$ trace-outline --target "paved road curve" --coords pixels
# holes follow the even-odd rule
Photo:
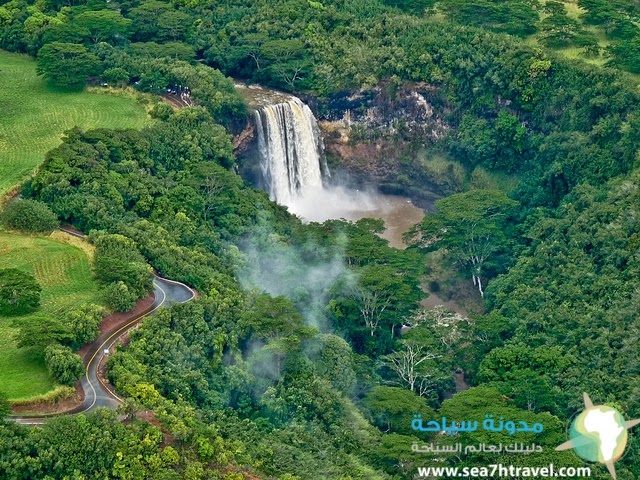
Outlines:
[[[155,293],[155,301],[147,312],[119,327],[98,337],[92,344],[87,355],[89,359],[87,363],[85,376],[81,381],[85,396],[84,403],[68,413],[81,413],[91,411],[98,407],[108,407],[115,408],[123,401],[101,382],[98,376],[98,368],[104,356],[110,352],[113,345],[120,337],[143,319],[160,309],[168,307],[175,303],[185,303],[194,297],[193,291],[183,284],[156,277],[154,281]]]
[[[184,303],[196,297],[194,291],[184,284],[161,278],[156,276],[154,280],[155,294],[155,301],[149,309],[125,324],[117,327],[112,330],[101,335],[92,343],[87,354],[88,361],[86,367],[85,375],[80,382],[85,393],[85,398],[82,404],[75,408],[66,412],[48,415],[20,416],[10,416],[11,419],[20,423],[30,425],[43,424],[46,419],[55,416],[90,412],[99,407],[115,408],[123,401],[98,378],[98,368],[103,358],[119,338],[136,325],[144,318],[154,313],[162,308],[166,308],[175,303]]]
[[[85,395],[83,403],[74,409],[64,412],[48,415],[20,416],[10,416],[12,420],[22,424],[33,425],[43,424],[46,419],[55,416],[90,412],[99,407],[115,408],[123,401],[98,378],[98,368],[103,358],[110,350],[116,341],[144,318],[154,313],[162,308],[166,308],[176,303],[185,303],[195,297],[195,292],[187,286],[181,283],[169,280],[156,276],[154,279],[155,299],[151,307],[126,323],[115,328],[99,336],[91,345],[87,354],[88,361],[86,365],[85,375],[81,382]],[[71,231],[64,230],[80,238],[81,235]]]

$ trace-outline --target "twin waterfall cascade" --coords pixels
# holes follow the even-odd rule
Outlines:
[[[256,128],[261,161],[261,166],[271,199],[284,206],[293,207],[306,197],[319,195],[323,190],[323,174],[328,175],[328,170],[324,162],[322,141],[315,117],[308,106],[295,96],[288,101],[262,107],[255,114]]]

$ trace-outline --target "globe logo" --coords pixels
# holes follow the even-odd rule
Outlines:
[[[562,450],[573,449],[578,456],[585,460],[606,465],[610,473],[615,480],[616,476],[614,463],[621,458],[624,453],[627,443],[629,429],[640,423],[640,419],[626,422],[624,418],[617,410],[608,406],[600,405],[594,406],[588,395],[584,393],[585,410],[580,413],[572,423],[569,433],[571,440],[557,447],[556,450]]]
[[[594,406],[583,411],[574,421],[570,430],[570,436],[573,441],[575,454],[588,461],[605,464],[610,461],[616,462],[623,454],[626,446],[628,435],[625,421],[621,414],[613,408],[605,406]]]

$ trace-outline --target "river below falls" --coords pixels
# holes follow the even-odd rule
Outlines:
[[[401,237],[415,224],[419,223],[423,218],[426,211],[414,205],[408,198],[371,191],[366,192],[341,188],[337,187],[322,191],[316,195],[305,196],[288,207],[290,211],[308,222],[323,222],[330,219],[343,219],[351,221],[356,221],[363,218],[374,218],[383,220],[385,224],[385,231],[379,235],[389,241],[390,246],[401,249],[407,248]]]
[[[403,197],[389,195],[377,194],[375,208],[371,210],[354,211],[348,212],[344,219],[356,221],[362,218],[375,218],[382,219],[385,224],[385,231],[379,235],[389,241],[390,246],[402,249],[407,248],[402,237],[413,225],[422,221],[425,213],[424,210],[416,206],[409,200]]]

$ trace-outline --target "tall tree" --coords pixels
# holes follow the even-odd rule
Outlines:
[[[471,191],[450,196],[435,203],[437,211],[434,215],[427,215],[423,221],[406,234],[406,238],[415,246],[428,249],[445,249],[459,267],[470,275],[481,296],[484,296],[483,279],[485,267],[488,261],[509,250],[508,222],[518,203],[508,198],[503,192],[495,190],[471,190]]]
[[[40,294],[42,289],[32,274],[14,268],[0,269],[0,313],[7,315],[14,315],[24,313],[38,308],[40,304]]]
[[[392,353],[381,358],[386,366],[396,374],[398,380],[393,383],[400,383],[405,386],[412,392],[420,396],[423,396],[428,393],[431,387],[429,380],[430,375],[428,367],[428,361],[438,358],[438,355],[430,352],[426,345],[416,341],[400,341],[400,348]]]
[[[95,44],[102,42],[112,42],[126,40],[128,37],[132,21],[123,17],[120,13],[110,10],[87,11],[78,15],[71,21],[86,32],[88,39]]]
[[[393,432],[408,435],[415,434],[411,427],[411,422],[414,414],[421,414],[423,419],[434,418],[435,413],[427,404],[426,400],[403,388],[388,386],[374,386],[367,394],[363,402],[365,406],[370,412],[374,425],[386,432]]]
[[[36,70],[38,74],[50,80],[57,86],[69,88],[80,88],[84,86],[88,78],[99,73],[100,64],[99,59],[82,45],[59,42],[53,42],[42,47],[38,53],[38,62]]]
[[[69,344],[73,341],[73,336],[68,327],[57,320],[45,317],[32,320],[22,325],[16,339],[19,348],[27,348],[34,347],[41,354],[47,346],[58,343]]]
[[[374,336],[380,329],[388,330],[393,337],[393,329],[409,314],[415,309],[421,297],[419,289],[415,283],[415,279],[408,276],[398,269],[388,265],[369,265],[355,270],[356,276],[348,279],[338,288],[342,292],[335,297],[334,306],[344,313],[351,309],[355,315],[354,319],[359,324],[363,324],[370,336]]]

